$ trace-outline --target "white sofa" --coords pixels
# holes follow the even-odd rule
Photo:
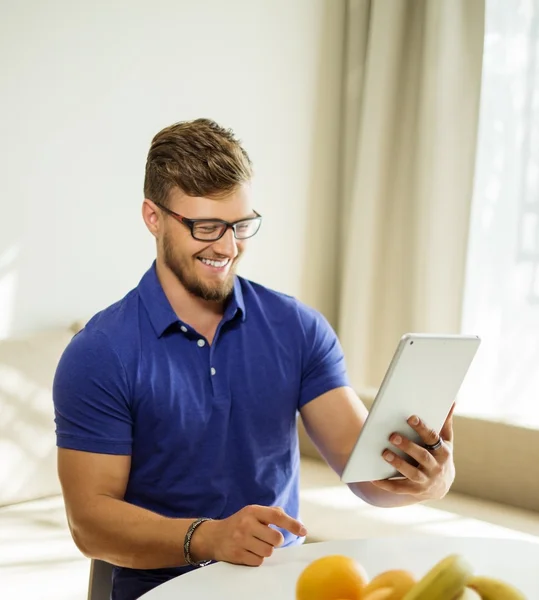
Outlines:
[[[67,326],[40,332],[23,338],[0,340],[0,519],[0,585],[10,598],[27,597],[42,600],[85,600],[88,581],[89,561],[81,555],[71,539],[61,495],[61,489],[57,475],[54,418],[51,390],[53,376],[59,357],[76,329]]]
[[[52,380],[58,359],[73,334],[73,329],[66,327],[41,332],[23,338],[0,340],[0,411],[1,417],[0,454],[0,506],[56,495],[61,492],[56,472],[56,456],[51,389]]]
[[[42,600],[83,600],[86,596],[90,562],[81,555],[72,541],[67,524],[56,467],[56,453],[51,388],[54,372],[61,353],[81,324],[37,333],[22,339],[0,340],[0,457],[0,581],[4,589],[10,589],[10,597],[30,597]],[[539,541],[539,514],[453,494],[440,502],[399,509],[377,509],[367,505],[352,495],[321,459],[307,437],[300,423],[299,432],[302,452],[301,497],[302,517],[309,531],[308,542],[342,538],[416,534],[477,535],[523,537]]]

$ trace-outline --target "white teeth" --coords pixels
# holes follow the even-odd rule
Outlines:
[[[216,268],[224,267],[230,261],[227,259],[219,261],[203,258],[200,259],[203,263]]]

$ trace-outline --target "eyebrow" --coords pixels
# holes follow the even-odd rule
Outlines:
[[[253,215],[240,218],[233,221],[228,221],[215,217],[188,217],[181,213],[176,211],[171,208],[164,205],[159,202],[153,201],[157,206],[166,212],[189,221],[215,221],[228,223],[233,224],[246,220],[258,218],[263,216],[253,209],[252,210]]]
[[[180,213],[176,214],[180,214],[186,218],[193,221],[197,220],[210,221],[215,221],[231,223],[236,223],[245,220],[256,218],[260,216],[257,212],[253,210],[249,216],[244,216],[240,218],[229,221],[225,219],[217,217],[188,217]]]

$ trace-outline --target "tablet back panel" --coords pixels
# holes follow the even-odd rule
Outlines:
[[[416,414],[430,427],[439,432],[449,412],[479,346],[481,340],[476,336],[450,335],[406,334],[400,341],[358,440],[341,477],[344,482],[370,481],[399,476],[395,469],[381,457],[386,447],[413,463],[409,458],[387,440],[393,431],[422,444],[417,435],[406,422],[409,417]]]

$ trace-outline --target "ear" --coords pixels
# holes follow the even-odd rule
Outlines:
[[[142,206],[142,215],[146,226],[152,235],[157,238],[162,228],[162,222],[161,215],[156,206],[152,201],[148,199],[144,199]]]

